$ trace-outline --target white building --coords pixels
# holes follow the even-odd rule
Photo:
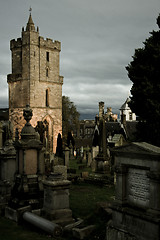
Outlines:
[[[129,101],[130,103],[130,98],[128,97],[123,105],[121,106],[120,111],[121,123],[123,123],[125,121],[136,121],[136,114],[132,112],[132,111],[128,105]]]

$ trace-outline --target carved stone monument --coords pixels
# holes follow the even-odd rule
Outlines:
[[[114,148],[113,151],[115,164],[116,180],[116,192],[115,201],[112,207],[113,212],[112,217],[112,221],[108,224],[107,231],[107,240],[154,240],[160,240],[160,148],[154,146],[147,143],[141,142],[143,143],[132,143],[128,145]]]
[[[43,144],[39,139],[39,135],[31,125],[30,121],[32,117],[32,109],[27,105],[23,112],[24,119],[27,121],[21,132],[21,139],[19,139],[18,132],[16,132],[15,149],[16,147],[16,173],[15,182],[12,193],[12,198],[10,202],[10,206],[16,209],[16,208],[28,205],[31,205],[33,209],[36,208],[42,207],[43,199],[43,186],[42,181],[44,177],[44,153],[42,150]]]

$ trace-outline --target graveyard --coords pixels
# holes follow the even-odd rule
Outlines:
[[[88,239],[104,239],[105,235],[105,226],[103,223],[105,218],[105,214],[100,212],[98,209],[97,202],[105,202],[107,199],[107,202],[112,202],[113,200],[112,196],[114,196],[114,188],[101,187],[97,186],[87,185],[83,183],[81,184],[76,184],[71,187],[70,192],[70,205],[74,216],[85,220],[85,225],[91,225],[96,224],[96,229],[93,233]],[[0,218],[1,239],[6,240],[13,239],[17,240],[22,239],[20,240],[31,239],[55,239],[50,237],[52,236],[43,232],[30,225],[29,226],[25,224],[19,225],[16,223],[3,217]],[[72,235],[72,238],[68,232],[67,234],[63,234],[63,237],[57,238],[62,240],[69,239],[74,239]]]
[[[61,43],[48,38],[39,37],[39,28],[36,30],[30,13],[26,28],[22,27],[22,38],[14,39],[10,41],[10,48],[12,52],[12,73],[7,75],[7,80],[9,87],[9,101],[8,118],[0,120],[0,218],[1,240],[55,239],[64,240],[75,239],[124,240],[160,240],[160,148],[145,141],[140,141],[135,132],[137,125],[136,116],[129,107],[131,99],[127,99],[120,109],[121,120],[117,121],[117,115],[112,113],[112,108],[108,106],[105,114],[104,109],[104,102],[99,102],[99,111],[94,120],[83,121],[76,129],[76,133],[67,127],[67,136],[63,137],[62,118],[62,94],[63,76],[59,76],[59,54],[61,50]]]
[[[70,172],[74,172],[72,179],[72,183],[70,189],[70,197],[69,199],[73,217],[77,222],[80,218],[82,221],[81,227],[85,227],[87,226],[94,225],[94,229],[92,233],[86,239],[104,239],[106,234],[106,224],[103,223],[108,221],[111,217],[110,213],[104,210],[113,202],[115,195],[115,188],[113,184],[104,184],[103,182],[97,181],[95,186],[95,182],[90,181],[88,183],[86,178],[82,178],[82,172],[91,172],[91,168],[83,164],[85,163],[80,163],[80,159],[72,158],[69,162],[69,169],[73,171]],[[0,220],[1,235],[2,239],[18,239],[33,239],[33,235],[35,239],[43,239],[50,238],[54,239],[54,237],[29,224],[25,222],[18,224],[11,220],[5,218],[2,212]],[[64,231],[63,236],[57,238],[62,240],[69,239],[78,239],[73,237],[71,231]],[[10,226],[6,232],[6,225]],[[71,174],[69,172],[68,177],[71,178]],[[76,173],[77,178],[73,178]]]

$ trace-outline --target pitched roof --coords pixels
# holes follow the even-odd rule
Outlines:
[[[35,27],[33,22],[31,14],[29,16],[28,22],[26,27],[26,31],[35,31]]]
[[[120,110],[124,110],[127,109],[125,108],[130,109],[128,106],[129,101],[130,103],[130,98],[128,97],[125,102],[120,108]]]
[[[113,136],[113,134],[123,134],[124,133],[123,128],[122,128],[120,123],[118,122],[106,122],[106,134],[107,136],[110,132]]]
[[[126,121],[126,124],[124,124],[124,127],[126,134],[127,139],[131,141],[135,141],[136,140],[136,136],[137,126],[138,122],[136,121]]]

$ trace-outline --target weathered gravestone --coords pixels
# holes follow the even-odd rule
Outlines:
[[[44,190],[44,203],[42,211],[42,216],[63,226],[74,222],[73,218],[72,217],[72,212],[70,208],[69,207],[69,190],[71,182],[63,179],[62,174],[56,173],[51,173],[47,179],[43,180]]]
[[[69,167],[69,151],[70,151],[68,147],[66,145],[65,150],[65,166]]]
[[[112,217],[112,221],[108,224],[107,231],[107,240],[159,240],[160,238],[160,148],[154,146],[146,143],[132,143],[125,146],[114,148],[113,152],[114,156],[116,177],[116,192],[115,201],[112,207],[113,212]]]
[[[3,146],[3,141],[2,134],[3,132],[1,122],[0,125],[0,209],[4,208],[5,204],[7,203],[9,198],[10,198],[12,185],[13,185],[14,177],[16,169],[16,152],[12,139],[11,124],[10,121],[6,127],[8,133],[7,135],[8,139],[5,138],[5,142]]]
[[[90,150],[88,153],[88,159],[87,166],[90,167],[92,162],[92,154]]]

